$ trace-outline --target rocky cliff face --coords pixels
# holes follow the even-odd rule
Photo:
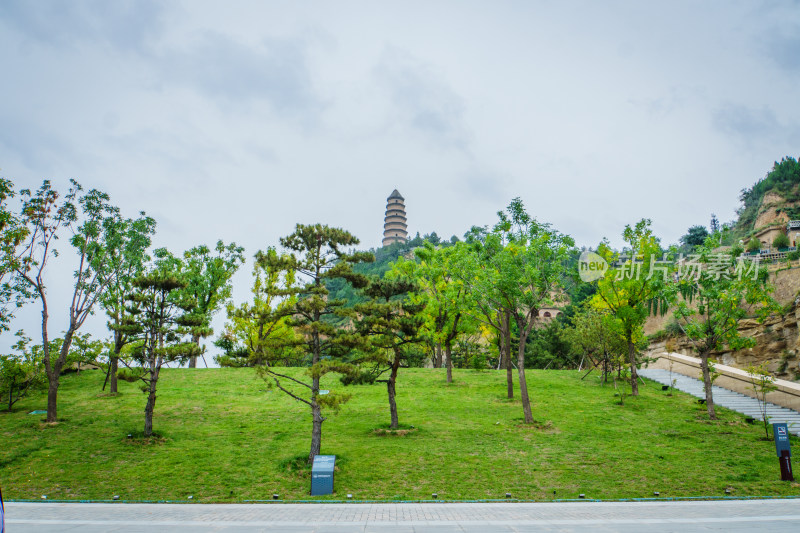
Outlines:
[[[769,266],[770,272],[769,282],[773,288],[772,297],[781,305],[785,306],[794,305],[795,300],[800,294],[800,261],[795,261],[791,263],[791,268],[787,268],[785,263],[782,263]],[[671,321],[674,321],[672,313],[669,312],[663,316],[652,316],[648,318],[644,326],[644,331],[646,335],[651,335],[666,328]]]
[[[739,327],[740,334],[754,338],[758,344],[752,349],[732,351],[721,351],[715,355],[720,363],[744,369],[751,365],[766,363],[770,371],[778,378],[789,380],[800,380],[800,268],[793,268],[770,272],[770,282],[774,289],[773,298],[788,309],[783,316],[771,318],[760,325],[754,318],[741,321]],[[668,327],[669,321],[674,321],[671,312],[662,317],[650,317],[645,325],[645,334],[652,334]],[[680,338],[673,340],[676,352],[692,356],[697,356],[690,342],[685,339]],[[665,342],[651,344],[649,352],[656,353],[665,350]],[[775,266],[785,268],[780,265]]]
[[[759,229],[771,225],[785,225],[789,220],[787,213],[781,209],[794,204],[791,204],[776,192],[770,191],[764,195],[754,225],[753,229]]]
[[[786,315],[771,318],[762,323],[754,319],[748,319],[740,321],[739,334],[756,339],[756,347],[735,351],[725,350],[712,354],[720,363],[742,369],[752,365],[767,364],[767,368],[778,378],[789,380],[800,380],[800,307],[794,305]],[[670,341],[670,351],[692,356],[697,356],[690,341],[684,338],[678,338]],[[652,355],[666,350],[666,341],[651,344],[649,352]]]

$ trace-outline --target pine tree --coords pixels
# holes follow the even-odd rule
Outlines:
[[[380,381],[386,383],[391,418],[390,429],[398,429],[399,421],[396,399],[396,383],[399,369],[408,361],[416,346],[424,341],[421,331],[426,320],[421,314],[425,304],[413,304],[407,295],[417,289],[416,284],[405,278],[385,279],[373,279],[363,292],[371,301],[354,306],[359,319],[356,323],[356,331],[367,340],[366,355],[358,361],[364,365],[372,365],[370,378],[374,379],[388,371],[388,378]]]
[[[182,363],[199,352],[198,346],[191,341],[191,337],[204,323],[203,317],[195,311],[197,305],[195,300],[188,298],[180,291],[187,286],[187,281],[175,273],[165,268],[156,266],[144,275],[134,281],[134,290],[127,298],[129,305],[127,311],[133,319],[124,329],[124,333],[136,339],[131,352],[133,359],[143,367],[145,372],[141,378],[145,385],[148,396],[145,412],[144,437],[149,438],[153,432],[153,414],[156,402],[157,385],[163,364],[177,361]]]
[[[269,289],[274,295],[292,299],[292,303],[281,308],[272,315],[272,321],[287,318],[286,324],[294,328],[299,337],[275,340],[277,348],[302,348],[301,354],[310,364],[307,380],[297,379],[277,370],[269,359],[260,370],[263,377],[289,396],[307,405],[312,413],[312,435],[308,463],[321,452],[323,408],[337,409],[349,399],[349,395],[333,392],[320,396],[320,379],[328,373],[353,374],[357,369],[342,360],[359,341],[355,336],[330,322],[335,315],[345,316],[351,313],[344,309],[345,300],[330,299],[326,284],[328,280],[344,279],[358,289],[367,285],[366,276],[353,272],[352,266],[362,262],[372,262],[373,255],[365,252],[347,253],[341,248],[357,245],[360,241],[347,231],[319,224],[313,225],[297,225],[295,231],[279,241],[286,250],[285,254],[267,254],[261,257],[271,271],[288,273],[286,278],[296,280],[289,287]],[[302,387],[299,393],[296,386]]]

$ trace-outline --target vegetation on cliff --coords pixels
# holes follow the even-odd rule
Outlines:
[[[741,191],[740,200],[743,204],[737,211],[738,219],[734,228],[738,234],[743,235],[754,229],[755,222],[765,195],[770,192],[774,192],[780,195],[787,204],[796,202],[800,202],[800,164],[797,159],[787,156],[779,162],[775,162],[771,171],[763,178],[757,182],[750,188],[746,188]],[[800,207],[792,206],[783,207],[790,219],[800,219]]]

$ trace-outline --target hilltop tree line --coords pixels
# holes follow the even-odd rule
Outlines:
[[[763,272],[750,277],[715,276],[679,277],[680,264],[657,265],[662,257],[680,253],[678,245],[664,249],[644,219],[623,230],[624,250],[614,251],[605,240],[595,250],[610,266],[602,278],[589,284],[578,279],[578,251],[572,238],[530,215],[519,197],[498,213],[495,225],[471,228],[462,239],[441,240],[434,234],[377,250],[357,251],[358,238],[345,230],[321,224],[297,224],[294,232],[254,255],[251,300],[237,304],[230,301],[231,277],[245,261],[244,250],[235,244],[200,245],[176,255],[165,249],[150,250],[156,222],[141,212],[137,218],[124,218],[105,193],[84,190],[75,180],[62,196],[46,180],[38,191],[19,190],[19,210],[11,210],[9,201],[16,196],[11,182],[2,180],[2,269],[0,273],[0,329],[9,331],[14,312],[21,305],[36,304],[42,308],[41,344],[35,345],[20,331],[14,353],[1,357],[0,376],[9,407],[33,387],[47,387],[47,423],[58,423],[58,382],[63,372],[87,361],[105,368],[110,395],[117,392],[117,379],[136,381],[146,395],[144,437],[152,435],[159,374],[166,363],[195,365],[205,355],[202,340],[214,334],[210,326],[214,313],[225,308],[228,322],[214,342],[223,352],[216,360],[222,366],[251,366],[268,384],[298,401],[311,415],[310,461],[321,451],[323,422],[351,398],[353,384],[385,383],[391,430],[400,427],[401,400],[397,387],[402,368],[427,365],[443,369],[444,382],[451,383],[455,367],[504,370],[507,396],[512,399],[517,381],[524,423],[533,425],[536,388],[525,371],[531,368],[598,368],[603,384],[612,381],[621,398],[638,395],[637,368],[643,363],[644,323],[649,314],[672,312],[681,331],[696,344],[710,396],[709,355],[723,346],[747,346],[735,326],[743,316],[775,312]],[[70,309],[51,309],[48,304],[47,269],[65,235],[76,254]],[[681,243],[692,247],[700,263],[717,265],[721,231],[701,236],[689,230],[693,240]],[[102,310],[108,318],[109,341],[94,341],[79,332],[89,315]],[[340,377],[338,390],[321,390],[320,381],[329,373]],[[67,325],[58,339],[51,334],[50,315]],[[723,253],[724,265],[737,267],[736,250]],[[544,318],[542,311],[557,308],[563,311],[557,318]],[[662,275],[636,275],[640,270],[657,267]],[[305,367],[302,377],[285,367]],[[709,417],[714,418],[713,399],[708,396]]]

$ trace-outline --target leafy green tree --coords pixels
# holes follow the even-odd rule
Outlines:
[[[107,242],[113,243],[114,252],[106,259],[111,273],[108,285],[99,302],[108,317],[107,325],[113,334],[113,346],[109,355],[109,367],[103,389],[110,380],[110,394],[118,393],[117,372],[121,351],[133,340],[126,332],[135,319],[126,312],[126,298],[133,289],[133,283],[144,271],[145,265],[150,259],[147,250],[151,244],[151,238],[155,231],[156,221],[141,212],[138,219],[124,219],[115,224],[109,224],[104,227]]]
[[[525,372],[525,356],[526,340],[537,321],[541,308],[552,306],[554,302],[554,297],[562,292],[565,274],[564,265],[574,242],[571,238],[551,229],[548,225],[539,223],[525,212],[521,202],[514,201],[508,208],[511,220],[515,224],[521,225],[521,229],[509,244],[499,255],[499,275],[497,279],[501,306],[509,312],[516,325],[519,337],[517,360],[517,370],[525,421],[528,425],[533,422]]]
[[[431,234],[427,234],[423,236],[423,240],[433,245],[437,245],[441,242],[441,238],[438,236],[436,232],[432,232]]]
[[[686,234],[680,238],[680,243],[692,249],[697,246],[702,245],[705,241],[709,234],[707,229],[701,225],[696,225],[689,228],[687,234]]]
[[[18,340],[13,347],[16,353],[5,355],[0,355],[0,397],[7,398],[7,408],[10,412],[15,403],[26,396],[29,391],[41,387],[46,383],[44,369],[41,358],[41,350],[27,349],[31,339],[25,336],[23,330],[16,333]]]
[[[628,364],[630,368],[631,395],[638,396],[637,343],[643,336],[643,325],[651,310],[666,310],[666,299],[663,295],[666,281],[666,273],[658,271],[656,262],[661,255],[661,249],[650,228],[651,221],[643,218],[634,226],[626,225],[622,235],[629,248],[629,259],[623,263],[620,257],[604,244],[598,248],[598,253],[611,265],[619,265],[608,269],[604,277],[598,280],[598,289],[591,302],[596,309],[607,310],[614,314],[627,347]],[[649,266],[649,271],[644,270],[645,260]]]
[[[602,383],[607,383],[613,367],[613,361],[619,357],[627,354],[627,346],[624,338],[619,334],[621,330],[616,318],[611,312],[598,310],[589,305],[583,305],[572,318],[572,327],[566,328],[564,334],[571,346],[574,353],[581,357],[587,357],[593,362],[600,366]]]
[[[413,348],[423,342],[422,329],[425,320],[421,313],[425,303],[413,303],[408,295],[417,289],[416,284],[408,279],[401,278],[389,279],[372,279],[369,284],[363,291],[371,300],[355,306],[357,316],[356,331],[368,341],[366,356],[357,361],[363,365],[374,365],[371,374],[373,378],[388,371],[390,375],[385,379],[390,409],[390,429],[399,429],[399,420],[396,399],[396,383],[399,370],[403,365],[408,366],[409,355],[413,352]]]
[[[100,360],[104,354],[108,352],[109,344],[99,339],[93,339],[89,333],[80,334],[76,333],[73,338],[72,346],[68,355],[66,367],[75,367],[79,373],[81,369],[81,365],[91,365],[99,367],[103,366]]]
[[[189,298],[193,298],[197,303],[196,312],[205,318],[205,327],[196,329],[192,341],[199,346],[200,338],[213,334],[210,324],[213,316],[230,296],[232,291],[231,278],[245,261],[243,253],[245,249],[233,243],[226,245],[219,239],[213,251],[206,245],[197,246],[185,252],[183,260],[185,277],[188,283],[184,290]],[[189,360],[189,368],[195,368],[197,363],[197,356],[191,356]]]
[[[367,283],[366,277],[353,271],[353,265],[374,260],[372,254],[362,252],[346,253],[342,248],[357,245],[359,240],[347,231],[319,224],[313,225],[297,224],[294,232],[279,241],[288,253],[265,257],[270,268],[296,279],[295,283],[282,289],[271,289],[272,294],[293,299],[291,304],[273,314],[274,321],[287,316],[287,325],[294,327],[300,339],[288,341],[288,347],[301,347],[304,355],[309,359],[308,380],[294,378],[272,366],[269,360],[260,370],[262,376],[286,394],[307,406],[312,414],[312,430],[309,463],[320,453],[322,438],[323,408],[337,409],[349,399],[349,395],[333,392],[320,396],[320,378],[329,373],[351,374],[356,371],[354,366],[342,361],[357,342],[353,335],[331,323],[330,319],[338,315],[348,315],[343,300],[329,299],[326,281],[339,278],[345,279],[356,288],[364,288]]]
[[[296,302],[296,296],[284,292],[295,285],[296,271],[283,269],[283,265],[287,264],[292,258],[288,255],[280,256],[274,248],[270,248],[265,252],[258,251],[255,256],[255,263],[253,274],[252,300],[236,306],[230,303],[227,307],[228,320],[224,334],[219,339],[228,359],[217,359],[222,365],[222,361],[238,366],[258,366],[270,362],[271,366],[290,366],[298,364],[305,365],[304,352],[298,348],[303,342],[288,323],[292,307]]]
[[[498,274],[499,268],[498,257],[506,243],[508,231],[497,231],[501,228],[495,228],[495,232],[491,238],[485,228],[474,226],[465,235],[468,253],[461,254],[458,259],[457,277],[467,286],[472,297],[472,315],[475,319],[496,332],[499,350],[498,367],[506,369],[507,398],[512,399],[514,378],[511,356],[512,348],[512,324],[510,311],[500,303],[499,295],[495,290],[494,281]],[[506,215],[500,212],[501,218]]]
[[[540,319],[537,325],[531,331],[528,337],[525,352],[525,362],[526,368],[557,369],[578,368],[581,363],[581,358],[576,358],[568,338],[564,335],[565,329],[564,324],[557,318]]]
[[[37,296],[42,306],[42,334],[44,354],[43,359],[48,380],[47,423],[57,423],[57,395],[60,375],[68,356],[74,336],[92,312],[95,304],[106,290],[112,274],[110,257],[117,252],[114,241],[109,241],[105,228],[119,223],[118,209],[110,205],[108,195],[94,189],[82,194],[82,188],[74,179],[68,192],[60,202],[58,192],[52,189],[49,181],[45,180],[39,190],[32,194],[28,189],[20,191],[24,199],[21,220],[28,230],[17,272]],[[69,311],[68,324],[60,351],[56,354],[51,353],[48,329],[49,313],[44,275],[48,261],[59,253],[54,245],[61,231],[70,228],[73,234],[70,240],[78,259]]]
[[[712,390],[712,380],[709,358],[712,353],[726,346],[734,350],[755,346],[755,339],[740,334],[738,327],[740,321],[754,313],[761,320],[779,308],[769,296],[766,269],[751,275],[741,271],[736,272],[736,261],[730,254],[714,252],[718,244],[712,237],[705,246],[700,247],[696,262],[697,268],[693,268],[690,274],[681,277],[675,287],[682,297],[678,299],[674,312],[675,319],[683,332],[691,342],[700,359],[706,398],[706,403],[709,419],[716,419]]]
[[[214,361],[221,367],[226,367],[239,368],[253,366],[248,348],[239,342],[234,333],[227,327],[226,327],[219,337],[213,341],[213,344],[220,349],[223,353],[214,357]]]
[[[4,178],[0,178],[0,333],[7,331],[15,309],[23,305],[31,296],[28,286],[19,279],[15,274],[20,265],[22,248],[29,231],[17,216],[8,209],[7,201],[14,197],[13,182]]]
[[[496,231],[486,237],[487,246],[498,251],[489,256],[492,260],[492,267],[480,271],[483,275],[478,277],[479,282],[472,292],[488,296],[492,306],[503,311],[514,322],[519,338],[517,354],[517,371],[525,423],[534,423],[532,414],[525,370],[525,351],[528,337],[537,322],[540,309],[553,305],[556,297],[563,292],[563,283],[566,276],[565,265],[575,242],[570,238],[537,221],[527,213],[521,200],[516,197],[504,212],[500,212],[499,230],[507,232],[508,243],[503,246],[501,233]]]
[[[476,324],[471,315],[467,312],[471,301],[467,285],[454,273],[459,266],[461,256],[467,252],[466,245],[458,244],[445,248],[436,248],[429,242],[425,242],[423,246],[414,250],[419,262],[400,259],[386,276],[390,278],[409,277],[418,288],[409,298],[418,305],[425,318],[425,328],[435,348],[434,367],[440,367],[442,348],[444,352],[448,383],[452,382],[453,354],[453,347],[460,337],[476,330]]]
[[[717,233],[721,231],[722,227],[717,216],[713,213],[711,214],[710,223],[710,231],[712,235]]]
[[[163,364],[174,362],[183,362],[190,357],[198,355],[199,347],[191,339],[204,324],[202,316],[194,312],[197,305],[196,301],[186,295],[183,290],[189,283],[179,274],[166,268],[162,265],[152,268],[133,282],[133,292],[127,296],[128,304],[127,312],[135,320],[126,326],[124,333],[136,340],[131,345],[131,357],[142,366],[145,372],[140,378],[144,383],[148,398],[145,409],[144,437],[149,438],[153,433],[153,415],[156,402],[157,385]]]

